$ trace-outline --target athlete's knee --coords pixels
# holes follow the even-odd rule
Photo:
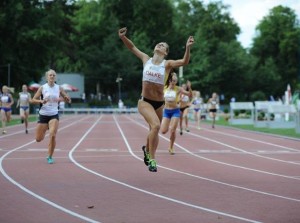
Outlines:
[[[35,138],[36,142],[40,142],[45,138],[45,134],[37,134]]]
[[[56,135],[56,131],[50,131],[49,136],[49,137],[53,139],[54,138],[55,140]]]
[[[157,132],[158,133],[160,129],[160,123],[154,123],[151,127],[151,131]]]
[[[40,142],[45,138],[42,137],[36,137],[36,142]]]
[[[161,129],[161,133],[164,134],[166,134],[168,131],[168,129]]]

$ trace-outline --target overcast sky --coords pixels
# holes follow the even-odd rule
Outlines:
[[[241,34],[238,37],[238,39],[245,48],[250,47],[252,43],[252,39],[255,34],[255,28],[258,24],[263,18],[265,16],[269,14],[269,10],[276,6],[281,5],[286,6],[294,10],[297,15],[298,20],[300,20],[300,0],[222,0],[223,4],[230,5],[230,14],[238,24],[241,30]],[[202,0],[206,3],[218,1],[216,0]]]

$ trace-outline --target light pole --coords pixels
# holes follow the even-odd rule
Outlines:
[[[181,65],[179,68],[179,85],[180,87],[182,83],[181,83],[183,79],[183,68]]]
[[[116,80],[117,84],[118,82],[119,96],[119,100],[121,100],[121,83],[122,79],[119,74]]]

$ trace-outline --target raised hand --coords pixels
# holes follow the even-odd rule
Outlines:
[[[126,35],[127,31],[127,29],[128,28],[124,27],[118,30],[120,31],[118,33],[120,38],[121,38]]]
[[[190,36],[187,41],[186,46],[188,47],[194,44],[194,37],[192,36]]]

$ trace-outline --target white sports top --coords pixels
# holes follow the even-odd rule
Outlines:
[[[21,92],[19,93],[20,105],[23,106],[28,106],[29,104],[29,93],[27,92]]]
[[[189,96],[185,95],[183,95],[181,99],[182,102],[189,102],[190,98],[189,100]]]
[[[199,109],[201,108],[202,102],[203,104],[202,98],[194,98],[193,102],[194,108]]]
[[[176,101],[177,93],[175,90],[167,89],[166,89],[164,93],[164,97],[166,101],[171,102],[172,102]]]
[[[48,101],[46,102],[48,103],[43,104],[39,111],[39,114],[47,116],[50,116],[58,114],[58,110],[59,98],[60,94],[59,85],[55,84],[53,85],[55,86],[51,87],[47,83],[42,86],[42,89],[43,99]]]
[[[6,94],[2,94],[1,97],[1,102],[4,103],[9,103],[10,101],[10,99],[8,95]]]
[[[210,103],[213,105],[216,105],[218,103],[216,99],[213,99],[213,101],[212,99]]]
[[[161,64],[157,65],[153,64],[152,62],[152,58],[151,58],[145,63],[143,71],[143,81],[148,81],[150,82],[159,84],[164,85],[166,81],[165,68],[165,60],[163,60]]]

